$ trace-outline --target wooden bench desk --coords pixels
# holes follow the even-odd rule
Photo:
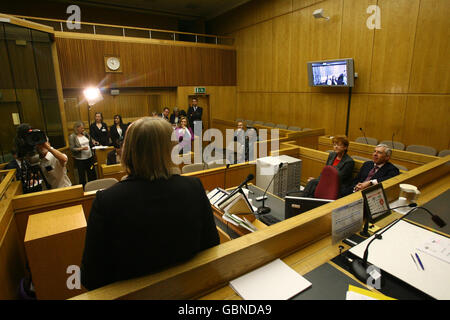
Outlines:
[[[86,221],[83,210],[81,205],[59,209],[29,216],[24,242],[29,266],[31,271],[33,284],[35,288],[36,295],[39,300],[52,299],[66,299],[80,294],[87,291],[80,285],[80,289],[70,289],[68,284],[70,275],[70,267],[79,268],[81,266],[81,262],[84,246],[86,227]],[[74,277],[78,276],[78,279],[73,279],[73,285],[80,284],[80,273],[78,268],[78,273],[75,272]]]

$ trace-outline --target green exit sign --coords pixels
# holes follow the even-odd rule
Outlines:
[[[202,94],[206,93],[206,88],[202,87],[196,87],[195,89],[195,93],[198,94]]]

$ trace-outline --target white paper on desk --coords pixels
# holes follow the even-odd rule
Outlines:
[[[446,300],[450,299],[450,292],[449,288],[450,280],[450,264],[447,263],[428,254],[420,254],[420,258],[424,266],[424,270],[418,269],[411,258],[411,253],[415,251],[432,238],[439,240],[447,238],[445,237],[410,223],[402,220],[392,226],[389,230],[382,234],[382,239],[373,241],[370,247],[368,257],[368,262],[372,264],[434,298]],[[372,236],[351,249],[349,251],[362,259],[367,245],[373,238]]]
[[[363,200],[359,198],[359,200],[339,208],[332,211],[332,242],[333,244],[338,242],[357,232],[361,229],[363,222]]]
[[[106,146],[95,146],[91,149],[96,150],[109,148]]]
[[[433,238],[435,237],[431,238],[416,249],[420,251],[430,255],[443,261],[449,264],[450,264],[450,239],[446,238]]]
[[[230,281],[230,285],[239,296],[246,300],[286,300],[308,288],[312,285],[311,283],[279,259],[267,264],[234,280]]]

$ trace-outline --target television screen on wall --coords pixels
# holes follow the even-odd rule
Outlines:
[[[354,87],[354,66],[353,59],[340,59],[338,60],[332,60],[312,62],[307,63],[308,67],[308,71],[309,85],[316,87]]]

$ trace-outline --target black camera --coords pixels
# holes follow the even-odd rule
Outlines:
[[[30,146],[34,146],[45,143],[47,140],[46,134],[42,131],[38,129],[30,129],[25,135],[24,139],[27,145],[28,144]]]
[[[46,142],[47,138],[45,132],[38,129],[32,129],[29,124],[21,124],[17,129],[17,134],[15,138],[15,142],[17,153],[19,159],[25,157],[31,157],[36,154],[36,145],[42,144]]]

